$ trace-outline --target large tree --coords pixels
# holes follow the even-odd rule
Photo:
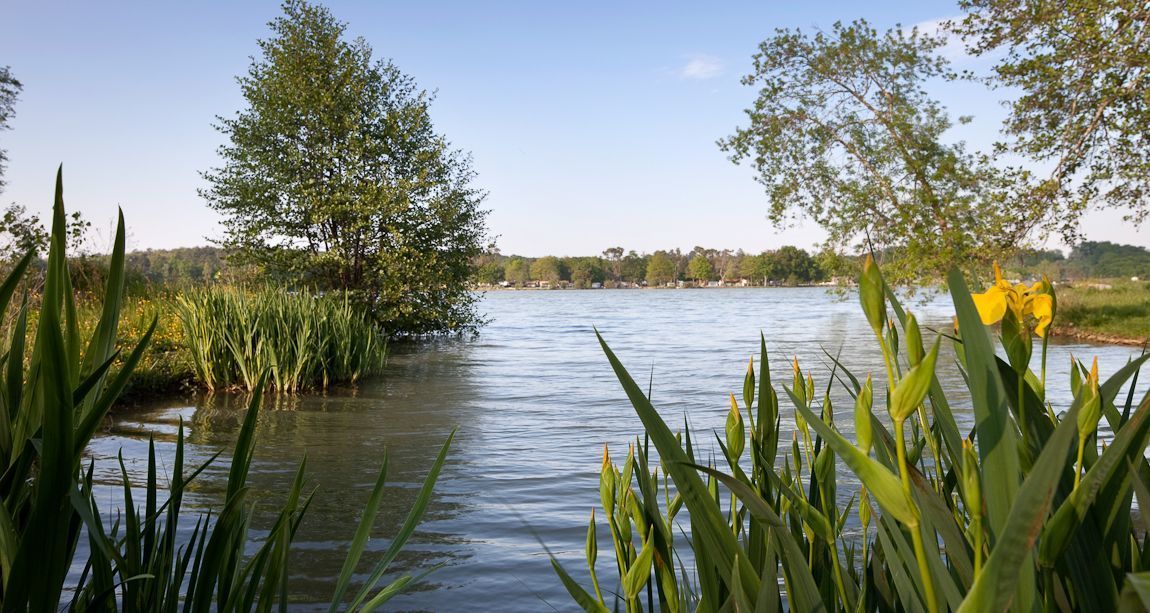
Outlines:
[[[868,238],[872,247],[897,256],[883,266],[889,280],[916,281],[935,278],[954,265],[977,266],[989,259],[1006,255],[1033,235],[1045,208],[1045,199],[1024,169],[997,166],[989,155],[972,153],[960,142],[948,141],[944,134],[953,125],[945,108],[927,93],[927,82],[955,76],[939,51],[943,38],[897,27],[881,34],[862,20],[810,35],[799,30],[781,30],[763,43],[754,58],[754,71],[742,81],[760,91],[747,113],[748,123],[719,144],[736,163],[750,162],[767,192],[770,219],[779,225],[805,215],[827,230],[829,247],[852,246]]]
[[[1012,95],[1005,131],[1010,140],[1002,146],[1047,169],[1050,190],[1058,199],[1048,218],[1051,226],[1072,241],[1077,238],[1078,218],[1091,206],[1124,209],[1129,219],[1141,224],[1150,214],[1150,6],[1143,0],[959,0],[967,16],[951,26],[967,41],[970,52],[996,58],[992,84],[1007,88]]]
[[[650,286],[662,286],[676,279],[677,273],[675,262],[667,252],[663,251],[657,251],[648,258],[646,273],[646,280]]]
[[[282,15],[269,24],[274,36],[258,42],[261,52],[238,82],[248,106],[231,118],[219,117],[218,128],[229,141],[219,149],[222,165],[203,174],[209,185],[201,194],[224,218],[224,242],[240,260],[260,265],[271,277],[297,284],[352,292],[389,331],[403,335],[467,330],[478,323],[474,296],[468,289],[474,258],[482,252],[486,232],[482,193],[475,188],[468,157],[455,149],[434,129],[429,113],[431,97],[389,61],[373,59],[372,48],[362,39],[347,40],[346,27],[324,8],[298,0],[287,0]]]
[[[15,104],[22,89],[22,84],[11,74],[10,67],[4,66],[0,68],[0,131],[10,129],[9,122],[14,114]],[[0,146],[0,191],[4,191],[5,183],[3,178],[7,163],[7,151]]]
[[[695,281],[704,283],[710,281],[715,272],[713,266],[708,258],[703,254],[696,254],[688,261],[687,272],[687,276]]]

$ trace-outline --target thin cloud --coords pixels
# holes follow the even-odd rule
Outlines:
[[[696,55],[691,57],[683,67],[679,71],[679,76],[684,79],[699,80],[711,79],[722,74],[724,66],[721,60],[715,56],[707,55]]]
[[[948,31],[944,26],[948,21],[960,21],[963,16],[950,16],[924,21],[914,25],[920,32],[934,36],[941,36],[945,41],[944,45],[938,50],[941,55],[953,62],[958,62],[971,59],[972,56],[968,54],[963,40],[958,35]]]

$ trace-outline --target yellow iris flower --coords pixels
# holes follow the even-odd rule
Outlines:
[[[1037,322],[1034,331],[1043,338],[1053,318],[1053,297],[1042,291],[1043,285],[1041,281],[1029,287],[1023,284],[1012,285],[1002,277],[1001,270],[996,262],[994,266],[995,284],[984,293],[971,295],[984,325],[990,325],[1001,321],[1009,308],[1019,322],[1024,322],[1027,316],[1033,317]]]

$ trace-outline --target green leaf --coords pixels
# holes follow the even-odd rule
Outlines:
[[[1021,605],[1014,601],[1016,595],[1025,593],[1031,603],[1035,600],[1035,586],[1024,577],[1022,570],[1033,568],[1029,560],[1050,508],[1055,488],[1067,462],[1071,445],[1076,435],[1076,416],[1081,400],[1076,400],[1045,446],[1020,489],[1004,526],[986,564],[982,569],[959,609],[960,612],[1004,611]]]
[[[725,572],[735,564],[738,545],[725,520],[711,498],[706,486],[695,471],[685,466],[691,462],[674,435],[596,329],[596,335],[615,373],[664,463],[691,515],[693,535],[699,537],[719,568]],[[743,587],[748,594],[756,592],[755,574],[747,561],[743,559],[737,563],[744,567],[740,573],[740,580],[746,583]],[[724,580],[731,581],[728,575]]]

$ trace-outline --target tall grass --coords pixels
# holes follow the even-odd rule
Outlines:
[[[106,518],[102,515],[93,490],[93,465],[83,466],[85,449],[135,368],[155,331],[154,319],[114,376],[108,373],[117,356],[116,343],[123,292],[124,226],[120,218],[100,320],[88,337],[81,334],[66,261],[62,180],[58,174],[51,241],[39,316],[34,334],[28,334],[28,299],[18,307],[7,349],[0,363],[0,607],[4,611],[50,611],[58,609],[148,611],[269,610],[290,605],[288,554],[312,497],[305,490],[305,464],[301,464],[274,525],[263,540],[251,539],[247,479],[256,446],[255,427],[264,386],[258,381],[231,459],[225,502],[219,512],[189,519],[182,503],[189,484],[216,458],[189,470],[184,465],[184,433],[181,425],[170,476],[165,477],[151,442],[144,483],[133,483],[121,458],[124,506]],[[352,586],[383,499],[387,468],[387,455],[350,543],[343,569],[333,588],[331,609],[368,610],[377,607],[423,576],[404,576],[385,583],[387,570],[422,518],[452,439],[448,436],[403,525],[361,583]],[[25,256],[0,286],[0,317],[6,316],[14,294],[33,257]]]
[[[1044,356],[1031,361],[1035,344],[1026,312],[1016,318],[1008,312],[998,336],[1004,358],[999,355],[961,274],[949,276],[958,329],[925,345],[916,319],[903,309],[870,262],[860,282],[861,302],[887,366],[877,378],[853,372],[828,354],[834,370],[826,381],[817,381],[796,362],[789,382],[773,381],[767,367],[767,339],[760,338],[759,369],[749,368],[723,428],[717,433],[718,461],[699,456],[697,434],[673,431],[601,337],[602,348],[647,432],[619,466],[605,453],[600,482],[601,511],[616,564],[608,570],[597,562],[601,539],[594,511],[587,532],[586,557],[591,585],[581,585],[552,557],[552,565],[572,597],[584,610],[745,611],[933,611],[1144,610],[1150,607],[1150,515],[1138,509],[1150,509],[1150,464],[1144,456],[1150,436],[1150,395],[1135,403],[1136,376],[1147,356],[1132,361],[1101,382],[1095,368],[1076,361],[1068,385],[1074,399],[1067,407],[1047,402]],[[967,392],[944,388],[934,371],[942,338],[954,345]],[[953,416],[959,398],[974,414],[977,426],[965,433]],[[833,406],[830,390],[838,385],[853,399],[853,406]],[[844,484],[840,470],[851,471],[862,487]],[[853,423],[853,441],[839,432],[843,420]],[[780,438],[783,423],[794,423],[794,438]],[[1099,444],[1099,423],[1110,434]]]
[[[314,295],[269,287],[252,291],[240,288],[216,286],[186,290],[176,298],[177,309],[185,330],[184,338],[191,353],[198,378],[209,390],[237,387],[252,391],[262,372],[269,372],[268,384],[271,390],[289,392],[321,388],[337,383],[354,383],[361,377],[378,373],[384,366],[387,353],[386,339],[375,325],[356,310],[346,296],[336,294]]]

